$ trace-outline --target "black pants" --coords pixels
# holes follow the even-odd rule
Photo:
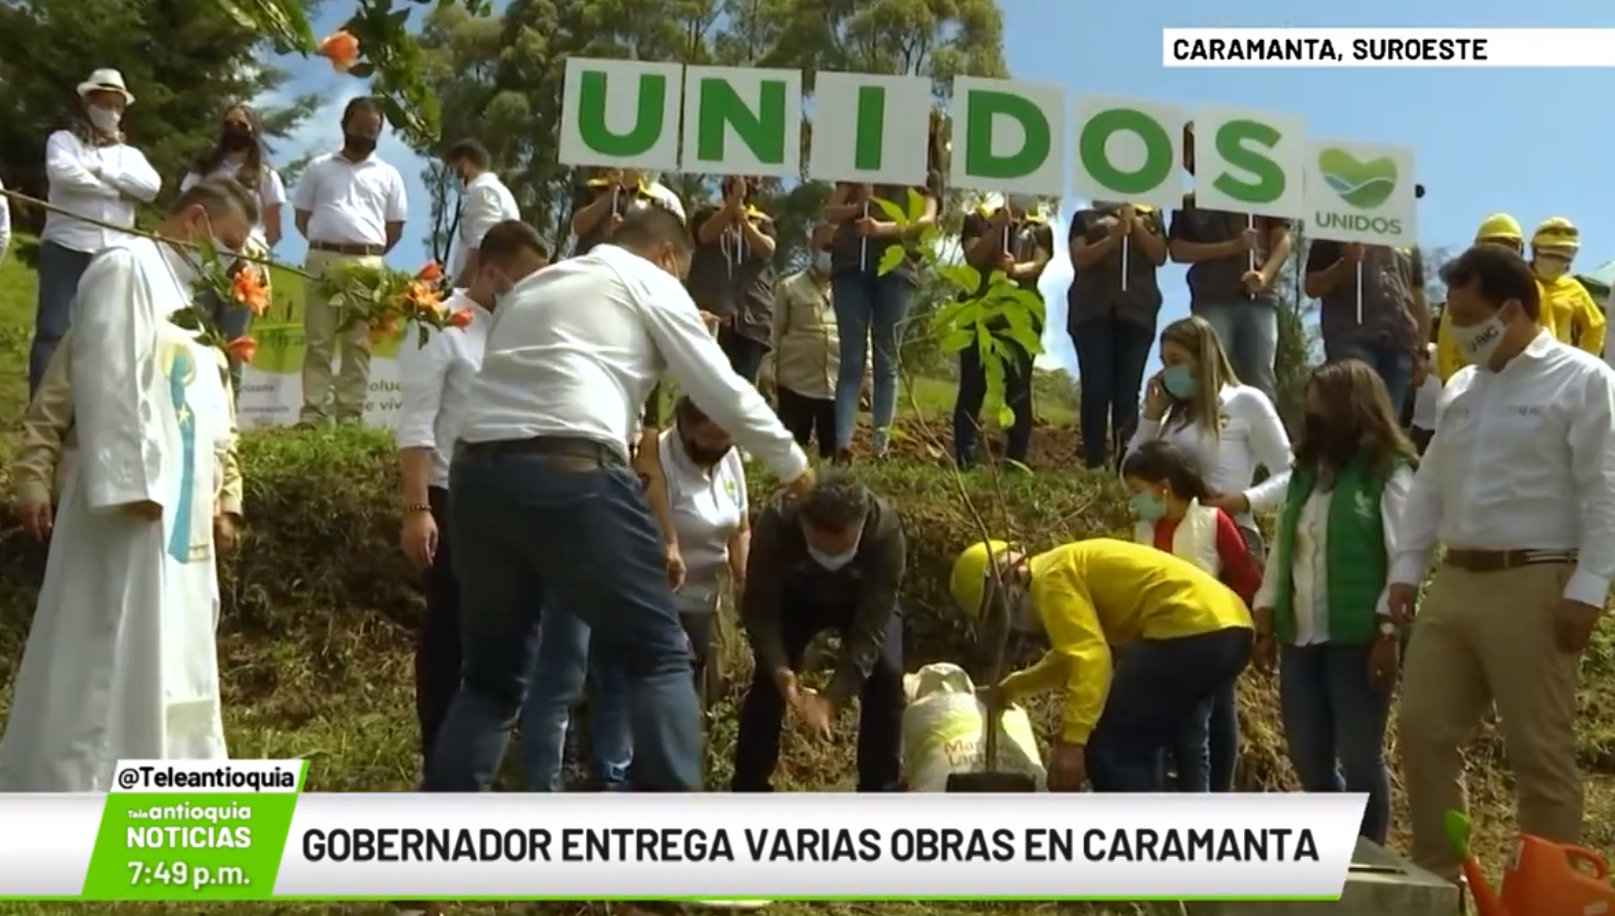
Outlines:
[[[987,395],[987,373],[978,347],[973,343],[960,352],[960,378],[953,420],[955,459],[961,467],[969,467],[975,462],[981,422],[979,417]],[[1034,357],[1023,348],[1006,338],[1000,338],[1000,345],[1006,348],[1013,358],[1005,368],[1005,402],[1015,415],[1008,433],[1005,456],[1010,460],[1024,463],[1028,452],[1033,424],[1032,382]]]
[[[448,499],[447,489],[432,487],[428,493],[431,512],[438,529],[438,544],[433,564],[425,573],[426,608],[415,652],[415,682],[417,714],[423,757],[430,761],[434,740],[460,683],[461,671],[460,626],[461,617],[459,583],[453,571],[450,549]]]
[[[767,344],[744,336],[738,333],[729,324],[719,328],[718,341],[722,350],[729,359],[732,369],[739,375],[755,386],[759,374],[762,362],[769,349]]]
[[[1079,424],[1084,462],[1089,469],[1105,467],[1123,451],[1138,422],[1140,393],[1145,369],[1154,340],[1154,329],[1109,315],[1082,322],[1069,330],[1079,363],[1080,401]]]
[[[835,402],[833,398],[811,398],[781,386],[777,390],[777,412],[781,421],[792,434],[799,445],[806,449],[816,434],[818,443],[818,453],[821,458],[831,458],[835,453]]]
[[[1248,665],[1252,647],[1252,630],[1244,628],[1231,628],[1198,635],[1160,640],[1145,640],[1126,647],[1118,656],[1104,710],[1086,748],[1088,776],[1095,792],[1160,792],[1160,755],[1173,748],[1194,717],[1203,714],[1219,692],[1225,690]]]
[[[857,792],[886,792],[901,779],[901,734],[904,699],[902,689],[902,626],[900,613],[894,612],[889,623],[883,651],[862,686],[857,751]],[[731,792],[772,792],[771,777],[777,765],[785,706],[766,664],[759,662],[740,712]],[[788,596],[781,618],[785,648],[791,668],[799,671],[805,650],[816,634],[833,628],[847,641],[853,613],[852,606],[832,608]],[[793,593],[788,585],[785,594]]]

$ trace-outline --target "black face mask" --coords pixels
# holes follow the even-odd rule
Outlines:
[[[726,446],[720,449],[706,448],[689,439],[684,439],[683,444],[686,454],[695,465],[708,468],[714,467],[726,457],[733,446]]]
[[[349,153],[360,157],[367,156],[375,150],[378,138],[354,134],[345,134],[345,148]]]
[[[233,125],[224,128],[221,140],[222,147],[226,150],[235,152],[250,148],[254,143],[256,139],[251,129]]]

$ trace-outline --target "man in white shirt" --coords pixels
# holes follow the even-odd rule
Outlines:
[[[449,467],[471,387],[480,367],[495,304],[495,274],[478,270],[467,288],[455,290],[445,304],[451,311],[468,313],[470,323],[431,333],[424,346],[405,345],[400,353],[402,401],[394,432],[400,459],[403,507],[401,547],[411,562],[426,573],[426,607],[415,655],[416,702],[423,758],[430,761],[433,740],[460,681],[460,587],[452,568],[448,508]],[[497,251],[527,249],[541,264],[547,254],[535,231],[521,222],[502,222],[488,232]]]
[[[125,235],[96,255],[83,278],[68,368],[78,446],[54,521],[48,564],[0,746],[0,792],[105,792],[120,759],[225,759],[215,640],[217,597],[215,524],[225,455],[234,435],[217,352],[168,319],[190,303],[194,262],[181,246]],[[255,215],[256,203],[231,181],[207,181],[185,193],[157,232],[180,243],[208,240],[232,249],[242,244]]]
[[[29,357],[30,395],[38,387],[55,348],[70,326],[70,308],[80,279],[94,254],[124,235],[72,217],[72,213],[125,229],[133,226],[137,204],[154,202],[161,188],[161,179],[140,150],[126,144],[119,127],[125,109],[135,101],[118,70],[98,69],[77,87],[84,119],[75,129],[53,132],[46,142],[45,167],[49,185],[48,202],[66,212],[49,212],[40,239],[36,324]]]
[[[1437,874],[1456,879],[1460,864],[1443,830],[1446,811],[1464,809],[1462,748],[1494,702],[1516,786],[1519,830],[1554,841],[1574,844],[1580,839],[1583,802],[1574,735],[1578,662],[1603,611],[1615,567],[1615,373],[1598,358],[1556,341],[1541,328],[1538,284],[1522,256],[1497,245],[1474,246],[1450,266],[1447,279],[1452,334],[1468,364],[1449,380],[1437,430],[1414,481],[1390,575],[1389,603],[1393,617],[1406,622],[1435,545],[1447,548],[1415,623],[1406,658],[1398,740],[1410,811],[1413,861]]]
[[[347,103],[341,123],[345,141],[341,150],[314,158],[308,165],[296,190],[294,204],[296,229],[308,240],[307,272],[318,278],[343,265],[382,266],[383,258],[400,240],[408,212],[404,182],[397,169],[373,155],[384,122],[379,107],[371,98],[358,97]],[[342,312],[321,295],[319,279],[310,279],[305,285],[305,348],[302,381],[303,406],[300,419],[304,425],[322,425],[333,412],[338,421],[357,422],[362,420],[367,391],[370,357],[367,328],[360,322],[338,335]],[[333,388],[332,358],[340,347],[341,367]]]
[[[677,216],[659,205],[630,211],[605,245],[528,276],[503,294],[451,472],[452,516],[465,619],[463,683],[440,733],[425,785],[430,791],[474,791],[487,788],[526,690],[543,605],[563,606],[589,624],[601,665],[614,666],[627,677],[636,788],[666,791],[700,791],[702,784],[702,730],[688,647],[669,589],[661,537],[636,474],[629,469],[628,443],[640,435],[640,410],[664,370],[695,403],[799,493],[812,483],[806,457],[754,388],[735,374],[680,283],[693,249],[688,229]],[[485,250],[485,269],[500,267]]]
[[[459,247],[455,255],[456,265],[450,274],[462,285],[469,284],[477,269],[477,252],[483,238],[494,225],[503,221],[520,219],[520,210],[511,192],[490,168],[491,157],[486,148],[476,141],[467,139],[456,143],[444,157],[445,166],[457,177],[462,187],[458,225]]]

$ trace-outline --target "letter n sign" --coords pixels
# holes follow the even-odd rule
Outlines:
[[[682,172],[757,175],[782,178],[800,178],[802,114],[801,73],[797,70],[707,67],[687,66],[685,76]]]
[[[684,67],[679,64],[605,60],[575,57],[568,59],[566,68],[559,155],[561,165],[616,167],[674,171],[678,169],[679,123]]]

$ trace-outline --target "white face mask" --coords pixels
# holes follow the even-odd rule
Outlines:
[[[1036,633],[1041,631],[1041,623],[1035,613],[1029,590],[1023,586],[1011,586],[1006,600],[1011,630],[1020,633]]]
[[[114,109],[105,108],[97,105],[92,105],[87,107],[87,116],[92,125],[97,129],[105,133],[111,133],[117,130],[121,121],[121,112]]]
[[[1556,279],[1567,273],[1570,266],[1570,261],[1565,259],[1550,257],[1538,257],[1534,264],[1535,271],[1540,278],[1551,280]]]
[[[831,252],[826,251],[819,251],[815,252],[812,264],[812,269],[820,275],[827,275],[831,272],[832,260]]]
[[[1454,327],[1455,342],[1462,357],[1470,364],[1485,368],[1501,344],[1506,325],[1498,314],[1477,325],[1466,327]]]
[[[837,555],[827,554],[811,546],[806,547],[810,557],[816,564],[829,571],[836,571],[848,565],[856,557],[859,545],[855,545],[842,553]]]

